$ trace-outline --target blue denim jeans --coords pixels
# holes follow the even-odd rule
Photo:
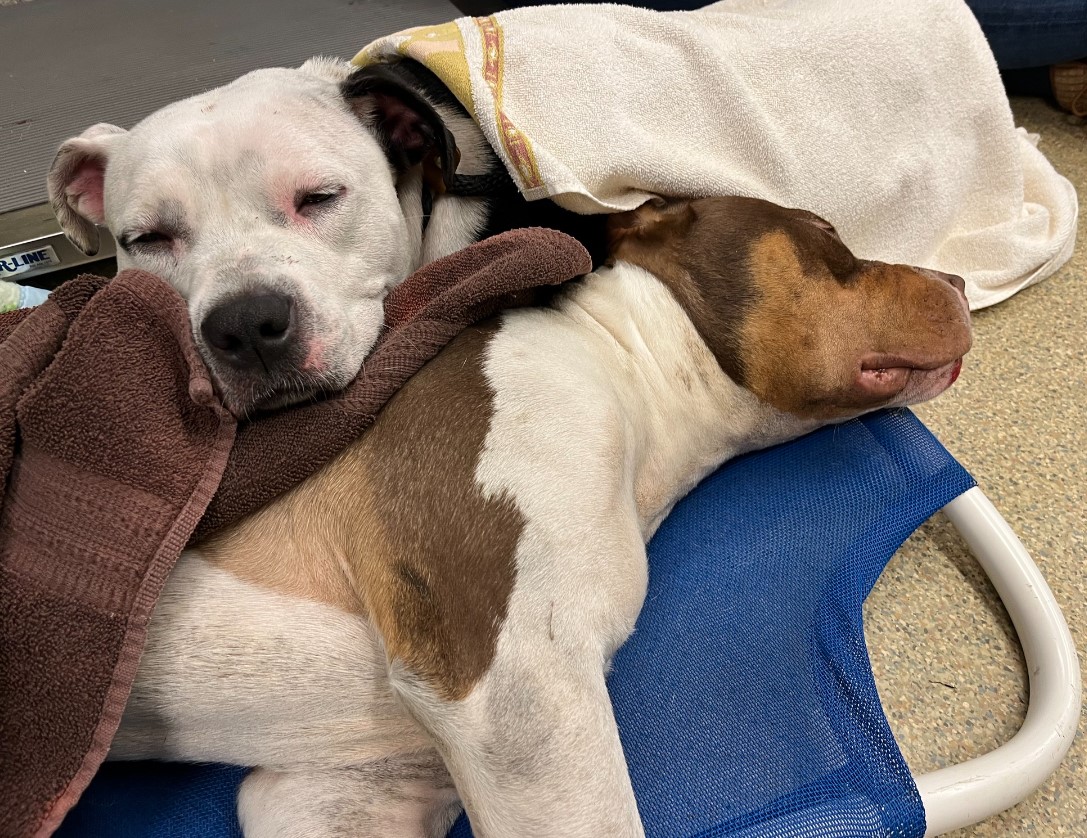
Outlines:
[[[1001,70],[1010,70],[1054,64],[1087,57],[1087,0],[967,0],[986,35]]]

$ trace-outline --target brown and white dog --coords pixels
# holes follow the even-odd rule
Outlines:
[[[441,836],[464,803],[477,835],[488,838],[638,836],[642,830],[604,680],[610,658],[631,632],[647,589],[646,543],[675,502],[716,466],[735,456],[877,408],[934,398],[954,381],[972,339],[961,280],[927,270],[856,260],[828,223],[810,214],[746,198],[651,204],[610,220],[614,262],[563,290],[548,308],[518,310],[466,331],[394,396],[371,430],[322,471],[272,505],[181,557],[154,615],[143,660],[111,757],[221,761],[258,766],[242,786],[239,807],[246,838],[337,836]]]

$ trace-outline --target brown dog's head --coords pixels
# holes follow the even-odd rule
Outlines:
[[[935,397],[954,382],[971,343],[970,319],[961,278],[928,270],[856,259],[829,223],[807,211],[788,209],[757,199],[732,197],[669,202],[655,201],[608,220],[612,259],[638,264],[661,279],[681,303],[727,375],[772,406],[798,416],[831,421],[881,407],[911,405]]]

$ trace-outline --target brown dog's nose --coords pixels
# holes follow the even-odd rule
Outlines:
[[[285,357],[292,344],[293,332],[293,303],[289,297],[277,293],[266,292],[235,298],[212,309],[201,324],[201,333],[217,357],[240,370],[260,367],[271,368]]]
[[[956,288],[959,293],[965,296],[965,282],[961,276],[945,273],[933,270],[927,272],[935,278],[941,279]]]

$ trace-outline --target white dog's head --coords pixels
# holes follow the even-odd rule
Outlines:
[[[53,208],[65,233],[88,255],[98,251],[97,223],[106,225],[119,243],[118,266],[142,268],[169,281],[187,301],[196,339],[229,407],[237,413],[284,404],[348,384],[381,332],[383,296],[416,267],[420,223],[403,212],[396,180],[425,158],[449,174],[456,168],[457,145],[428,100],[407,89],[390,90],[380,71],[366,73],[327,59],[313,59],[301,68],[256,70],[226,86],[165,107],[127,131],[101,123],[62,144],[47,180]]]

